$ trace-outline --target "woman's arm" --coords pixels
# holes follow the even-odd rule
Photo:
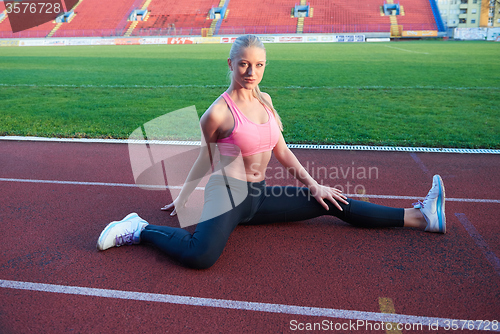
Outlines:
[[[200,124],[202,135],[200,152],[188,175],[178,196],[173,202],[163,207],[162,210],[168,210],[173,209],[171,215],[175,215],[176,213],[175,207],[184,206],[186,203],[189,197],[201,180],[211,168],[213,163],[212,159],[214,151],[215,144],[217,140],[219,129],[224,120],[224,114],[225,110],[214,103],[203,115],[200,120]]]
[[[327,199],[332,203],[340,210],[343,211],[337,201],[347,204],[346,198],[339,189],[324,186],[319,184],[314,180],[292,152],[287,146],[282,133],[278,142],[273,151],[274,154],[277,159],[287,170],[292,176],[304,184],[310,190],[313,197],[327,210],[330,208],[324,200]],[[263,93],[266,100],[272,105],[271,97],[267,93]]]

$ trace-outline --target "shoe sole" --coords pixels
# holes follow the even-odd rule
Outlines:
[[[106,248],[102,248],[100,247],[100,243],[104,241],[109,233],[109,232],[113,226],[117,224],[132,218],[132,216],[137,216],[137,214],[135,213],[131,213],[128,215],[120,221],[115,221],[111,222],[104,228],[99,237],[96,246],[97,249],[103,251],[109,248],[113,247],[113,246]]]
[[[446,227],[445,206],[445,190],[444,185],[442,179],[439,175],[436,175],[438,179],[439,189],[439,193],[437,203],[437,211],[439,228],[439,232],[444,233],[446,233]]]

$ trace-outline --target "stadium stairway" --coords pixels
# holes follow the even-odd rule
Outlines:
[[[305,18],[303,17],[299,17],[297,23],[297,33],[303,33],[304,25]],[[307,5],[306,0],[301,0],[300,2],[300,6],[304,6]]]
[[[48,38],[52,37],[55,33],[61,26],[64,23],[57,23],[56,25],[49,33],[46,37]]]
[[[398,38],[402,36],[402,26],[398,25],[397,15],[390,15],[389,17],[391,25],[390,28],[390,36],[394,38]],[[392,0],[386,0],[387,4],[394,4],[394,1]]]
[[[52,30],[50,31],[46,37],[49,38],[53,36],[57,31],[64,23],[56,23],[56,24]],[[79,0],[73,7],[74,8],[67,8],[68,11],[72,11],[71,10],[75,11],[75,10],[82,1],[83,0]],[[72,22],[70,21],[73,20],[76,15],[76,13],[74,13],[70,20],[66,23]]]
[[[299,19],[298,17],[297,29],[297,33],[303,33],[304,23],[304,19],[305,19],[304,17],[300,17]]]
[[[0,23],[2,23],[5,19],[7,16],[7,10],[5,10],[1,13],[3,14],[0,18]]]
[[[134,21],[129,24],[124,34],[125,38],[126,37],[132,36],[131,35],[139,23],[139,21]],[[141,10],[147,10],[152,0],[146,0],[143,5],[142,4]],[[149,17],[149,10],[146,15],[143,20],[143,21],[147,21],[147,20]]]
[[[217,27],[219,23],[220,20],[225,18],[216,18],[214,19],[213,19],[209,28],[204,28],[204,35],[202,32],[202,36],[205,35],[207,36],[205,37],[211,37],[215,34],[216,34]],[[218,7],[221,8],[225,5],[226,1],[227,0],[220,0]],[[226,10],[225,17],[227,17],[228,12],[227,8]]]

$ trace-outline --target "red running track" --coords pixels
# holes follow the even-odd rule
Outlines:
[[[432,174],[440,174],[446,184],[448,233],[444,235],[427,233],[411,229],[356,229],[336,219],[323,217],[304,222],[258,226],[241,226],[234,231],[222,256],[211,269],[198,271],[181,267],[152,247],[144,245],[116,248],[101,253],[95,250],[96,239],[104,226],[111,220],[117,220],[134,211],[151,223],[177,226],[178,221],[159,209],[169,199],[165,191],[149,191],[123,185],[134,184],[126,144],[105,144],[1,141],[0,146],[0,230],[3,242],[0,246],[0,333],[100,333],[127,332],[158,333],[200,332],[207,333],[234,332],[245,333],[299,332],[299,327],[328,322],[339,326],[366,319],[373,325],[392,319],[396,322],[409,315],[420,319],[439,318],[441,327],[437,331],[427,326],[413,332],[431,333],[446,332],[445,319],[484,320],[500,320],[500,250],[498,217],[500,213],[500,157],[496,155],[310,150],[294,150],[298,158],[312,170],[320,171],[319,167],[336,167],[340,174],[338,179],[324,179],[324,184],[350,186],[350,192],[364,188],[370,201],[395,207],[409,207],[412,201],[397,196],[424,197],[431,186]],[[273,159],[268,184],[295,184],[292,180],[278,180],[280,169]],[[367,328],[344,327],[341,333],[370,332]],[[87,182],[83,183],[43,183],[39,180]],[[192,297],[184,306],[175,302],[187,296]],[[355,176],[346,172],[348,167],[356,167]],[[372,176],[359,172],[372,168]],[[387,312],[401,315],[391,319]],[[387,198],[370,197],[384,194]]]

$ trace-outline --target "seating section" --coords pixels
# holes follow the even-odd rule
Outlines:
[[[146,5],[149,12],[146,21],[139,21],[131,32],[135,36],[180,35],[201,35],[203,28],[211,27],[210,32],[219,35],[251,33],[262,34],[297,33],[299,19],[291,16],[295,5],[299,4],[299,0],[268,0],[264,1],[226,0],[227,9],[226,17],[218,21],[217,25],[209,17],[210,8],[219,7],[219,0],[192,0],[188,2],[172,0],[108,0],[104,3],[100,0],[80,0],[75,9],[76,16],[68,23],[62,23],[51,37],[114,36],[123,36],[130,24],[128,17],[132,11]],[[310,0],[306,3],[310,6],[310,17],[300,19],[300,30],[306,33],[390,32],[391,18],[381,14],[380,8],[386,0]],[[392,24],[402,25],[404,30],[438,30],[429,0],[396,0],[403,8],[402,14],[392,18]],[[0,23],[0,38],[33,37],[46,37],[57,25],[52,21],[18,33],[12,34],[8,17]],[[5,11],[5,5],[0,0],[0,12]]]
[[[132,10],[140,7],[144,0],[115,0],[102,2],[102,0],[82,0],[77,6],[75,10],[76,16],[68,23],[63,24],[52,37],[70,37],[93,36],[118,36],[122,35],[127,24],[127,19]]]
[[[162,31],[168,31],[172,34],[201,35],[201,28],[210,27],[212,20],[208,19],[210,8],[219,6],[219,0],[192,0],[188,2],[175,1],[171,0],[152,0],[148,6],[149,16],[147,21],[139,21],[134,31],[133,35],[155,35]]]
[[[404,7],[405,15],[403,16],[398,16],[398,24],[403,25],[403,30],[438,30],[437,26],[432,10],[429,0],[421,0],[417,1],[413,0],[399,0],[400,4]]]
[[[389,18],[380,15],[380,6],[383,5],[383,0],[347,0],[333,3],[328,0],[311,0],[309,4],[313,9],[313,17],[304,19],[304,33],[315,32],[333,33],[356,32],[373,32],[384,31],[386,32],[390,30],[390,22]]]
[[[297,30],[297,18],[292,17],[292,10],[299,1],[293,0],[276,0],[258,1],[236,0],[230,0],[228,8],[229,11],[222,23],[218,32],[219,34],[262,33],[295,33]]]
[[[54,28],[55,24],[54,22],[48,22],[32,28],[15,33],[12,33],[12,29],[10,23],[8,15],[7,14],[5,18],[0,24],[0,38],[26,38],[30,37],[33,38],[44,37]],[[3,13],[5,10],[5,3],[2,1],[0,1],[0,13]]]

